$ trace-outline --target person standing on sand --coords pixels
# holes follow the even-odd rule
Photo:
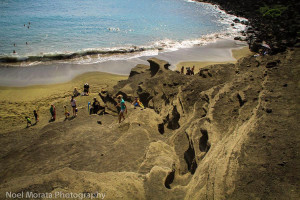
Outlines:
[[[51,121],[55,121],[56,119],[56,109],[54,105],[52,103],[50,109],[51,117]]]
[[[194,75],[195,66],[193,66],[191,70],[191,75]]]
[[[27,122],[27,129],[29,126],[30,123],[30,127],[32,125],[31,120],[27,115],[25,118]]]
[[[88,96],[89,94],[89,85],[90,84],[86,83],[84,85],[84,96]]]
[[[116,105],[121,108],[119,114],[119,123],[121,123],[121,122],[122,117],[124,122],[125,118],[124,113],[128,114],[127,113],[127,108],[125,104],[125,102],[122,96],[123,95],[118,95],[118,96],[117,98],[119,103]]]
[[[190,67],[187,67],[186,70],[187,70],[186,75],[191,75],[191,71]]]
[[[70,116],[69,110],[68,112],[67,107],[65,104],[64,108],[65,118],[65,120],[69,118],[68,117]]]
[[[77,115],[76,110],[76,99],[75,101],[74,96],[72,96],[70,101],[73,111],[73,116],[75,117]]]
[[[184,66],[182,66],[181,70],[181,74],[184,74]]]
[[[36,125],[38,121],[39,123],[38,114],[36,110],[33,111],[35,119],[35,123]]]

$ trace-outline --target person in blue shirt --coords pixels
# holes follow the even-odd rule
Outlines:
[[[119,104],[118,102],[117,106],[120,107],[119,118],[119,123],[121,123],[122,117],[124,122],[125,118],[124,113],[128,114],[127,113],[127,108],[125,104],[125,102],[122,95],[118,95],[117,97]]]

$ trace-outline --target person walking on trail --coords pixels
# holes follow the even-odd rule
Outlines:
[[[76,106],[77,108],[76,103],[76,99],[75,101],[74,96],[72,96],[70,101],[73,111],[73,115],[74,117],[78,114],[76,112]]]
[[[122,117],[124,122],[125,118],[124,113],[128,114],[127,113],[127,106],[126,108],[125,102],[122,95],[118,95],[118,97],[117,97],[119,104],[118,102],[117,106],[120,107],[119,118],[119,123],[121,123],[121,122]]]
[[[70,115],[69,111],[68,110],[66,104],[64,107],[65,120],[67,120]]]
[[[36,110],[33,111],[35,119],[35,123],[36,125],[38,121],[39,122],[38,114]]]
[[[184,66],[182,66],[181,70],[181,74],[184,74]]]
[[[55,121],[56,119],[56,110],[54,105],[52,104],[50,108],[51,118],[50,122],[51,121]]]
[[[27,129],[29,126],[30,123],[30,127],[32,125],[31,120],[27,115],[25,118],[27,122]]]
[[[193,66],[191,70],[191,75],[194,75],[195,66]]]

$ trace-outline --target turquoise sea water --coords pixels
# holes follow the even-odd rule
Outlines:
[[[9,58],[16,58],[20,60],[40,61],[52,59],[63,59],[67,54],[70,58],[95,54],[99,57],[108,52],[118,52],[149,51],[184,47],[193,44],[201,43],[206,40],[205,36],[209,34],[229,32],[231,21],[226,22],[226,16],[215,7],[211,5],[182,0],[63,0],[0,0],[0,61],[5,61]]]

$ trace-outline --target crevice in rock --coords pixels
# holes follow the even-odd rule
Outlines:
[[[192,174],[194,174],[197,168],[197,165],[195,157],[195,153],[193,145],[193,142],[189,140],[188,134],[186,134],[189,141],[189,148],[185,151],[184,156],[184,158],[188,166],[188,171]]]
[[[137,89],[137,93],[141,93],[143,90],[141,86],[139,85]]]
[[[179,100],[180,105],[183,113],[184,113],[184,110],[182,102],[180,98],[178,98]]]
[[[207,110],[204,108],[202,108],[202,109],[204,113],[201,117],[206,117],[207,114]]]
[[[170,102],[169,98],[167,98],[167,97],[164,92],[163,95],[160,97],[165,101],[165,105],[169,104]]]
[[[241,107],[245,104],[246,100],[243,98],[242,97],[238,92],[237,97],[239,101],[240,107]]]
[[[163,121],[164,125],[165,124],[169,121],[169,114],[168,114]]]
[[[152,98],[150,94],[146,92],[142,92],[144,93],[140,93],[139,96],[140,100],[146,108],[147,107],[148,107],[149,102]]]
[[[103,96],[100,92],[99,95],[102,100],[105,104],[109,102],[110,103],[114,105],[118,104],[117,103],[109,94],[104,95]]]
[[[173,183],[175,176],[175,169],[173,169],[168,175],[166,178],[165,183],[165,187],[169,189],[171,189],[171,186],[169,186]]]
[[[168,123],[167,128],[174,130],[179,128],[180,126],[178,122],[179,122],[180,116],[179,112],[178,112],[175,104],[173,107],[172,113],[172,117],[168,120]]]
[[[208,152],[210,148],[210,144],[208,142],[208,134],[207,130],[203,129],[199,130],[201,131],[202,135],[199,141],[199,148],[201,152]]]
[[[160,134],[164,134],[164,123],[160,123],[159,125],[158,123],[158,130]]]
[[[278,60],[271,62],[267,63],[266,68],[272,68],[277,66],[280,62],[280,60]]]
[[[209,97],[206,93],[203,98],[202,96],[202,100],[203,100],[209,104],[210,102],[210,101]]]

